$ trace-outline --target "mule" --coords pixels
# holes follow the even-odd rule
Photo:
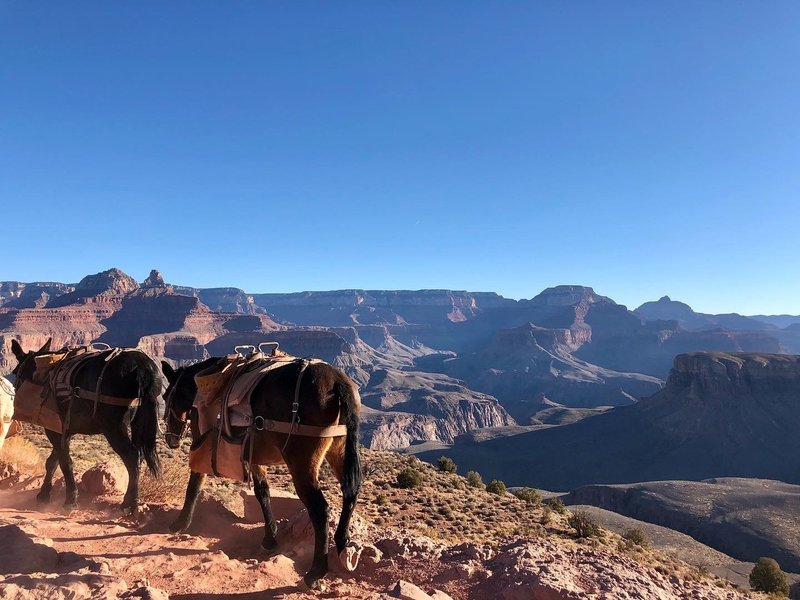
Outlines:
[[[320,488],[319,471],[322,461],[326,459],[340,485],[343,496],[342,512],[334,535],[335,546],[340,557],[346,556],[350,523],[362,482],[362,473],[358,444],[360,398],[356,386],[348,376],[330,365],[320,362],[308,365],[295,391],[302,368],[299,361],[293,361],[267,372],[253,390],[250,399],[252,414],[276,421],[292,422],[292,403],[298,393],[300,419],[303,424],[323,427],[342,422],[346,427],[346,435],[333,438],[309,437],[264,430],[251,432],[251,447],[245,448],[245,453],[252,455],[249,465],[255,494],[265,518],[265,532],[262,545],[270,553],[277,548],[276,534],[277,526],[271,510],[266,467],[284,462],[289,469],[297,494],[307,510],[314,529],[315,541],[313,563],[302,580],[309,589],[321,589],[321,580],[328,572],[329,506]],[[213,358],[176,370],[162,360],[162,370],[169,383],[165,396],[166,442],[172,448],[179,447],[188,425],[194,442],[200,435],[193,405],[197,388],[193,376],[221,359]],[[206,477],[203,473],[192,471],[181,512],[170,528],[174,532],[186,530],[191,523],[197,499]]]
[[[136,511],[139,498],[139,473],[142,459],[155,477],[161,473],[156,447],[159,427],[157,402],[162,386],[158,365],[142,351],[130,351],[116,354],[106,365],[105,361],[113,350],[95,352],[87,357],[75,373],[71,385],[84,390],[95,390],[102,375],[100,393],[123,400],[130,399],[128,404],[116,405],[75,397],[70,401],[59,401],[58,408],[61,422],[66,426],[62,434],[45,428],[45,433],[53,448],[46,461],[44,481],[36,499],[41,503],[49,502],[55,468],[60,465],[65,482],[66,492],[65,508],[70,509],[77,506],[78,494],[70,451],[70,441],[75,434],[104,436],[113,450],[122,460],[129,476],[127,489],[122,502],[123,511]],[[14,370],[17,389],[24,381],[34,381],[37,373],[35,357],[50,353],[50,340],[37,351],[25,352],[15,339],[11,348],[19,363]],[[138,398],[139,406],[133,401]]]

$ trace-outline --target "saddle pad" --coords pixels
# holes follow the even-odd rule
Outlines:
[[[245,367],[241,372],[237,373],[231,382],[227,391],[225,398],[227,406],[230,408],[245,404],[249,413],[250,408],[249,398],[256,385],[260,382],[267,372],[287,365],[296,360],[296,358],[287,356],[273,359],[269,359],[263,363],[259,362],[249,368]]]

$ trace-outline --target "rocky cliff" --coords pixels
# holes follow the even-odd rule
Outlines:
[[[570,489],[581,485],[676,479],[699,480],[711,477],[757,477],[800,483],[800,447],[796,442],[796,433],[800,428],[800,357],[792,355],[694,353],[677,357],[664,389],[638,404],[619,408],[570,424],[471,445],[455,445],[450,452],[458,462],[476,468],[486,475],[501,478],[514,485],[532,485],[548,489]]]
[[[253,296],[256,304],[281,321],[302,325],[322,325],[333,326],[385,324],[423,323],[430,325],[462,322],[473,318],[484,309],[513,305],[515,301],[506,299],[496,294],[445,290],[396,291],[376,290],[341,290],[328,292],[307,292],[288,294],[257,294]]]

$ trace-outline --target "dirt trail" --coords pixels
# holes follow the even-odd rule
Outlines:
[[[218,503],[207,498],[199,504],[191,534],[170,534],[167,527],[177,514],[177,510],[154,505],[135,521],[123,515],[113,505],[103,502],[83,506],[67,515],[59,511],[58,502],[37,508],[34,490],[0,492],[0,527],[11,525],[21,529],[37,542],[52,546],[58,553],[72,553],[96,565],[97,570],[118,576],[134,587],[147,585],[166,591],[171,599],[196,600],[207,598],[278,598],[335,597],[345,594],[351,597],[368,597],[386,584],[374,588],[366,582],[346,583],[336,576],[327,582],[329,592],[317,596],[300,593],[296,585],[310,562],[311,529],[303,521],[305,511],[297,498],[275,497],[273,506],[280,523],[279,537],[282,541],[282,554],[268,556],[259,548],[264,529],[258,524],[243,523]],[[8,575],[8,568],[0,568],[0,573]],[[363,593],[353,587],[363,588]]]

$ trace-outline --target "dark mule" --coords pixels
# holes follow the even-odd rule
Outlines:
[[[358,445],[360,399],[355,384],[340,370],[321,362],[308,365],[302,377],[299,393],[299,417],[303,425],[328,426],[338,423],[346,425],[346,435],[333,438],[308,437],[267,431],[254,431],[251,469],[255,494],[265,517],[265,534],[261,545],[270,552],[276,548],[276,523],[271,511],[266,466],[285,462],[290,472],[297,494],[307,509],[315,531],[315,546],[312,566],[303,579],[308,588],[321,588],[319,580],[328,572],[328,530],[329,506],[319,486],[319,469],[323,460],[327,460],[340,484],[343,495],[343,506],[334,538],[338,554],[343,557],[349,541],[349,525],[360,489],[362,476]],[[178,447],[190,419],[192,440],[198,440],[199,434],[192,406],[197,389],[193,376],[221,359],[213,358],[197,364],[175,370],[162,360],[162,369],[169,382],[165,418],[167,425],[166,441],[171,448]],[[267,372],[250,395],[253,415],[287,423],[292,421],[292,407],[301,366],[297,360]],[[171,527],[172,531],[182,531],[190,525],[198,495],[206,475],[192,471],[183,508],[177,520]]]
[[[70,452],[70,440],[74,434],[104,435],[111,447],[123,459],[130,480],[121,506],[126,510],[135,510],[138,505],[140,464],[143,458],[152,474],[157,475],[160,470],[156,448],[158,428],[158,410],[157,399],[161,391],[161,380],[158,367],[147,355],[139,351],[123,352],[112,358],[106,367],[104,362],[111,350],[94,353],[76,371],[71,385],[86,390],[95,390],[102,372],[101,393],[121,399],[140,399],[140,406],[115,405],[78,398],[72,400],[67,429],[62,434],[44,429],[53,449],[46,461],[46,471],[42,487],[37,496],[38,502],[49,502],[55,468],[60,465],[66,485],[66,507],[74,507],[77,503],[77,491]],[[15,339],[11,348],[19,363],[14,370],[18,383],[35,380],[36,364],[34,357],[50,353],[50,340],[37,352],[25,352]],[[61,420],[64,424],[69,402],[58,402]]]

